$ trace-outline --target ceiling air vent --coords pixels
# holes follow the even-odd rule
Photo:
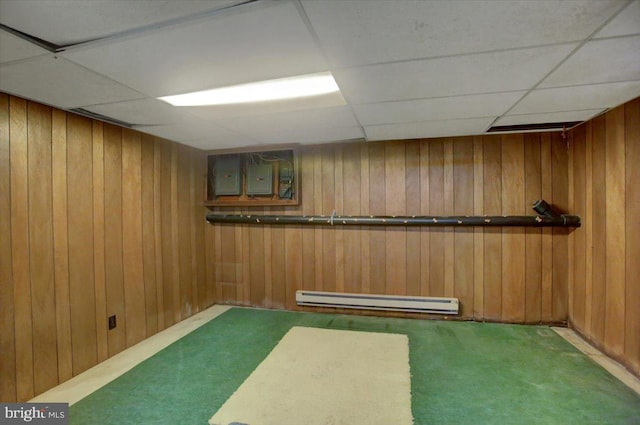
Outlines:
[[[503,132],[514,132],[537,131],[555,131],[568,130],[582,123],[582,121],[570,121],[568,122],[540,123],[530,124],[507,125],[503,126],[492,126],[487,131],[488,133]]]
[[[76,108],[72,109],[69,109],[69,111],[74,113],[85,117],[102,121],[124,127],[128,128],[132,128],[134,124],[129,123],[103,115],[91,112],[82,108]]]

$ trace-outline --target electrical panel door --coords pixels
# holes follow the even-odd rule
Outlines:
[[[216,158],[215,165],[215,196],[226,195],[241,195],[241,189],[240,157],[236,155],[223,155]]]
[[[246,191],[247,195],[273,195],[273,165],[269,164],[256,164],[247,166],[247,189]]]

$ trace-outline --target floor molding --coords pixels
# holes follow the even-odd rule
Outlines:
[[[33,398],[30,402],[63,402],[73,404],[117,378],[174,342],[208,322],[231,308],[230,306],[214,305],[206,310],[202,311],[150,337],[63,383]]]
[[[560,327],[552,327],[552,329],[575,347],[589,357],[640,396],[640,379],[627,370],[624,366],[611,358],[590,344],[577,333],[573,329]]]

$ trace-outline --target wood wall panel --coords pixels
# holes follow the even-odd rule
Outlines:
[[[190,196],[190,171],[189,167],[190,159],[189,153],[185,147],[180,146],[177,152],[177,184],[176,188],[184,188],[178,191],[177,202],[177,220],[178,230],[177,239],[178,243],[179,295],[179,304],[180,316],[176,320],[180,320],[184,317],[190,317],[197,306],[192,305],[192,277],[193,279],[191,261],[192,254],[191,245],[191,230],[193,217],[191,213]]]
[[[406,192],[405,201],[407,214],[414,215],[419,215],[421,207],[420,191],[421,187],[420,174],[420,143],[417,142],[405,145],[405,182]],[[413,261],[406,264],[406,294],[418,296],[421,295],[421,261]],[[422,258],[421,247],[421,229],[416,227],[406,229],[406,253],[413,253],[418,258]]]
[[[52,208],[54,247],[54,272],[57,334],[58,372],[60,383],[73,377],[73,365],[70,311],[68,307],[70,298],[69,275],[68,225],[67,208],[67,180],[66,113],[53,109],[52,114]]]
[[[236,286],[234,271],[249,269],[250,304],[257,307],[295,309],[294,288],[335,291],[408,295],[455,296],[461,300],[463,318],[524,323],[561,322],[567,319],[567,310],[553,306],[554,279],[560,279],[556,286],[567,285],[568,245],[555,239],[567,239],[567,233],[546,233],[549,257],[543,256],[543,236],[540,229],[464,228],[306,227],[250,226],[245,236],[242,225],[207,225],[214,235],[207,239],[206,254],[224,269],[215,276],[217,284]],[[568,183],[567,142],[546,133],[546,148],[543,152],[541,135],[521,135],[469,137],[443,139],[341,144],[300,148],[301,206],[261,209],[254,213],[330,215],[335,207],[337,214],[356,215],[474,215],[533,214],[530,205],[545,194],[566,208],[568,201],[568,191],[556,187]],[[241,304],[236,291],[224,289],[220,303]],[[233,208],[218,207],[213,211],[231,213]],[[548,298],[541,297],[546,283]],[[566,288],[555,289],[562,295],[567,293]],[[559,272],[551,270],[561,262]],[[224,268],[231,261],[236,267]]]
[[[126,337],[126,346],[129,347],[144,339],[146,335],[146,313],[143,258],[142,217],[142,180],[141,139],[140,133],[125,129],[122,134],[122,234],[123,284]]]
[[[168,327],[165,323],[164,290],[164,277],[163,270],[164,259],[162,227],[163,219],[167,214],[163,213],[162,206],[162,157],[161,142],[151,138],[148,142],[153,143],[153,210],[154,216],[153,220],[154,230],[154,246],[156,285],[157,310],[158,324],[158,331]],[[211,306],[214,302],[213,291],[207,291],[207,297],[206,304]],[[213,277],[207,281],[214,281]]]
[[[192,278],[188,283],[192,314],[214,303],[207,295],[214,281],[205,279],[205,231],[202,205],[196,201],[196,193],[203,193],[203,180],[199,177],[206,157],[199,151],[171,143],[0,93],[0,237],[3,242],[0,246],[0,399],[7,402],[25,401],[87,369],[124,348],[165,328],[174,322],[164,320],[164,288],[179,288],[180,283],[173,276],[174,254],[181,248],[173,245],[174,222],[185,230],[182,245],[201,250],[201,255],[188,256],[188,265]],[[181,190],[188,194],[179,218],[176,213],[179,174],[185,176]],[[169,220],[167,260],[162,249],[164,218]],[[185,318],[184,312],[175,310],[172,297],[165,316]],[[107,330],[107,315],[118,314],[116,330]],[[166,145],[169,168],[162,168],[163,149]],[[169,209],[162,208],[161,195],[169,199]],[[165,283],[163,269],[165,261],[169,268]],[[179,150],[183,160],[173,162]],[[194,285],[206,289],[194,291]]]
[[[385,143],[385,215],[402,215],[406,210],[405,144],[400,142]],[[385,292],[394,295],[403,295],[407,293],[406,288],[407,284],[406,277],[406,233],[405,229],[386,228],[386,252],[384,256],[386,262],[385,269],[388,276],[393,278],[387,279]]]
[[[569,277],[568,238],[569,230],[562,228],[552,228],[552,263],[551,267],[552,275],[552,319],[567,318],[568,310],[568,281]],[[552,189],[551,204],[560,212],[570,212],[569,201],[568,154],[568,139],[563,137],[561,133],[557,132],[551,134],[551,183]]]
[[[501,316],[503,320],[510,322],[524,322],[525,306],[525,229],[511,228],[504,228],[502,232],[502,303]],[[501,195],[502,203],[502,214],[507,215],[512,214],[516,215],[528,213],[525,207],[525,175],[524,136],[521,134],[503,135],[502,146],[502,191]]]
[[[369,150],[369,176],[368,180],[369,192],[369,215],[385,215],[386,194],[385,181],[385,171],[384,144],[377,143],[371,146]],[[369,258],[374,260],[370,261],[369,278],[369,289],[370,293],[385,293],[386,283],[386,261],[383,261],[386,254],[386,231],[381,228],[372,228],[369,237]]]
[[[0,244],[0,358],[0,400],[7,401],[16,401],[16,360],[14,320],[15,316],[14,301],[14,283],[12,269],[12,244],[6,241],[11,241],[11,215],[12,211],[11,202],[11,170],[9,102],[9,96],[4,94],[0,93],[0,239],[4,242]]]
[[[122,129],[112,125],[104,125],[104,140],[105,218],[104,222],[105,228],[105,256],[107,316],[115,315],[117,327],[108,331],[108,346],[109,356],[113,356],[126,348],[126,325],[124,283],[123,248],[123,214],[122,191]]]
[[[598,341],[604,341],[605,329],[604,319],[605,315],[606,285],[606,218],[605,214],[606,196],[606,185],[604,184],[606,175],[605,164],[605,128],[605,116],[601,116],[594,119],[592,129],[593,133],[592,182],[587,182],[586,191],[591,190],[593,199],[593,213],[592,218],[593,240],[593,282],[592,286],[593,298],[591,324],[592,337]]]
[[[551,321],[553,318],[553,294],[552,290],[553,282],[553,229],[549,228],[542,228],[542,265],[541,270],[542,274],[541,289],[541,321]],[[551,165],[552,167],[552,145],[551,134],[541,134],[540,156],[541,158],[540,164],[541,176],[541,198],[553,205],[552,178]]]
[[[605,231],[605,247],[607,255],[606,278],[607,282],[605,304],[605,344],[617,358],[624,354],[625,300],[625,244],[626,237],[625,228],[626,224],[625,215],[625,174],[624,107],[619,107],[606,114],[605,172],[606,202],[604,206],[606,222]]]
[[[573,260],[573,278],[570,282],[572,286],[570,293],[572,297],[572,307],[570,314],[576,327],[585,330],[586,287],[586,231],[574,232],[574,245],[572,254]],[[586,187],[586,142],[575,143],[575,140],[585,140],[585,136],[586,126],[582,125],[577,128],[572,134],[573,162],[573,188],[582,188]],[[586,220],[586,190],[574,190],[572,206],[572,212]]]
[[[345,261],[344,236],[344,228],[338,227],[334,230],[335,238],[335,291],[344,292],[345,281],[344,276]],[[344,174],[343,165],[343,151],[344,145],[338,145],[335,150],[334,157],[334,181],[344,181],[343,174]],[[344,185],[334,185],[334,210],[344,211]]]
[[[104,126],[102,122],[93,121],[93,215],[94,249],[93,248],[96,310],[97,352],[98,362],[103,361],[109,357],[107,299],[105,253],[105,226],[104,155]],[[66,213],[66,206],[62,213]]]
[[[155,168],[155,157],[153,136],[142,135],[141,142],[141,197],[143,268],[145,299],[145,310],[146,336],[154,335],[162,326],[159,321],[158,306],[158,292],[156,260],[155,217],[155,182],[154,178]]]
[[[484,318],[497,321],[501,319],[502,303],[502,237],[500,229],[488,228],[484,232],[484,250],[483,254],[484,268]],[[484,164],[483,174],[484,178],[483,198],[484,208],[483,215],[502,215],[502,205],[501,201],[502,191],[502,156],[501,139],[497,136],[492,136],[485,139],[483,152]]]
[[[159,157],[160,167],[160,210],[164,212],[159,219],[161,226],[160,236],[161,242],[162,274],[162,299],[164,323],[165,327],[169,327],[175,323],[174,307],[174,292],[173,288],[175,279],[174,272],[176,268],[174,257],[172,230],[173,222],[172,216],[177,213],[172,207],[172,156],[171,145],[167,142],[161,142],[155,147],[160,153]]]
[[[215,302],[293,309],[296,288],[361,292],[459,296],[462,302],[462,318],[531,323],[571,320],[575,327],[594,343],[640,374],[639,317],[634,306],[640,303],[637,238],[625,237],[623,246],[612,244],[615,233],[638,234],[638,170],[628,164],[638,163],[638,100],[590,122],[563,139],[560,133],[506,136],[486,136],[305,147],[300,150],[302,203],[296,207],[260,209],[259,213],[330,214],[335,207],[338,214],[467,214],[482,215],[531,213],[530,204],[541,197],[568,213],[584,211],[583,227],[574,231],[571,244],[566,230],[534,229],[351,228],[227,226],[204,224],[198,194],[203,192],[204,154],[172,143],[27,102],[22,99],[0,95],[0,136],[5,135],[0,146],[0,206],[11,213],[0,216],[0,237],[11,241],[10,248],[0,250],[2,309],[2,401],[27,400],[54,380],[61,382],[135,342],[165,328]],[[31,167],[41,163],[52,178],[48,187],[30,192],[39,172]],[[46,316],[56,343],[34,344],[34,336],[42,331]],[[41,300],[32,294],[35,288],[53,293],[55,310],[45,304],[40,317]],[[105,330],[107,314],[118,313],[118,328]],[[44,234],[36,218],[46,214]],[[30,138],[48,141],[49,147],[30,142]],[[54,364],[55,372],[41,370],[48,363]],[[618,212],[625,220],[611,224]],[[611,249],[623,259],[612,260]],[[40,257],[45,262],[42,270],[36,263]],[[43,278],[46,267],[54,272]]]
[[[315,290],[315,234],[316,230],[310,226],[303,226],[302,231],[302,235],[301,260],[303,264],[301,280],[297,283],[300,289],[311,290]],[[301,171],[300,180],[300,191],[299,196],[305,196],[302,206],[302,214],[312,214],[314,211],[313,183],[314,167],[314,152],[310,149],[307,155],[300,159],[300,165]],[[253,247],[252,236],[261,232],[253,226],[249,226],[249,234],[250,246]],[[253,272],[250,277],[250,285],[253,290]],[[253,305],[255,298],[252,291],[251,301]],[[255,255],[252,251],[251,256]]]
[[[473,318],[484,318],[484,230],[481,228],[474,228],[474,255],[473,295],[474,299],[473,308]],[[474,202],[473,209],[473,215],[482,215],[484,212],[484,198],[483,194],[484,178],[484,167],[483,142],[481,136],[476,136],[473,139],[473,195]]]
[[[474,153],[473,138],[459,138],[453,141],[453,177],[452,188],[454,204],[453,211],[454,215],[474,215],[474,178],[473,157]],[[453,280],[455,284],[453,295],[458,298],[462,306],[472,310],[468,311],[462,311],[462,315],[473,318],[474,292],[474,231],[471,227],[464,229],[455,229],[454,239],[455,259]]]
[[[542,266],[542,229],[526,228],[525,238],[525,322],[536,322],[541,320]],[[533,200],[542,199],[542,179],[540,134],[526,134],[524,143],[525,151],[525,200],[528,204]]]
[[[190,149],[193,162],[190,166],[192,173],[192,186],[193,200],[191,204],[193,221],[192,224],[192,243],[195,248],[195,252],[193,260],[195,264],[197,282],[196,280],[197,291],[193,295],[195,308],[193,312],[202,311],[213,304],[207,302],[207,289],[206,268],[205,243],[204,232],[207,224],[205,220],[205,212],[201,206],[200,202],[206,189],[206,174],[202,170],[206,168],[207,158],[198,151]],[[248,265],[245,274],[246,285],[248,285]],[[246,234],[248,238],[248,226]]]
[[[429,141],[429,163],[428,167],[429,173],[429,210],[432,215],[445,215],[444,200],[444,144],[442,140]],[[440,228],[434,228],[434,230],[429,232],[429,251],[430,255],[429,260],[429,295],[434,296],[444,296],[445,262],[445,244],[444,229]]]
[[[443,179],[444,215],[454,215],[454,198],[453,177],[454,173],[453,154],[453,139],[445,139],[443,145]],[[454,257],[455,253],[454,240],[454,229],[450,227],[443,228],[444,238],[444,291],[443,293],[445,297],[453,297],[454,293],[454,271],[456,267]]]
[[[28,166],[29,204],[38,207],[29,209],[29,227],[30,267],[32,303],[34,370],[34,392],[39,393],[58,384],[57,334],[54,275],[52,203],[52,185],[51,181],[52,165],[52,121],[51,108],[34,103],[28,103]]]
[[[97,363],[97,333],[95,315],[95,296],[93,258],[94,243],[93,226],[92,132],[92,122],[88,119],[71,115],[67,119],[67,149],[68,217],[70,225],[68,229],[69,249],[69,274],[73,368],[74,375],[81,373]]]
[[[361,172],[360,147],[354,144],[346,146],[343,153],[343,178],[345,182],[343,197],[343,209],[345,214],[356,215],[361,214]],[[345,246],[343,255],[347,259],[344,263],[344,292],[362,292],[361,285],[362,279],[360,263],[362,245],[359,232],[355,229],[347,228],[343,230],[344,246]],[[347,261],[352,258],[356,261]]]
[[[30,255],[29,246],[29,233],[28,212],[30,207],[28,203],[27,104],[26,100],[11,97],[9,115],[11,210],[11,240],[14,305],[15,318],[14,322],[15,334],[16,368],[16,384],[17,400],[29,399],[34,395],[33,370],[33,337],[30,275],[29,260]]]
[[[636,374],[640,375],[640,314],[637,309],[640,304],[640,259],[640,238],[632,236],[640,234],[640,168],[637,164],[640,164],[640,100],[627,104],[625,108],[624,129],[626,170],[625,193],[625,203],[626,207],[625,222],[626,243],[625,250],[625,292],[624,296],[625,302],[625,315],[624,358],[626,363]]]
[[[573,210],[582,212],[584,225],[575,231],[574,239],[571,280],[567,288],[572,292],[573,307],[569,317],[572,326],[595,345],[624,364],[636,375],[640,375],[640,311],[637,307],[640,303],[640,244],[637,236],[640,232],[640,174],[637,165],[640,160],[640,99],[636,99],[586,123],[572,132],[573,154]]]

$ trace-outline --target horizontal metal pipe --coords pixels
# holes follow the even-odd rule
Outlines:
[[[347,225],[352,226],[356,225],[373,226],[452,226],[457,227],[464,226],[540,227],[580,227],[580,217],[572,215],[546,216],[417,216],[340,216],[336,215],[328,216],[272,215],[235,215],[208,213],[206,218],[209,223],[260,224],[320,225]]]

